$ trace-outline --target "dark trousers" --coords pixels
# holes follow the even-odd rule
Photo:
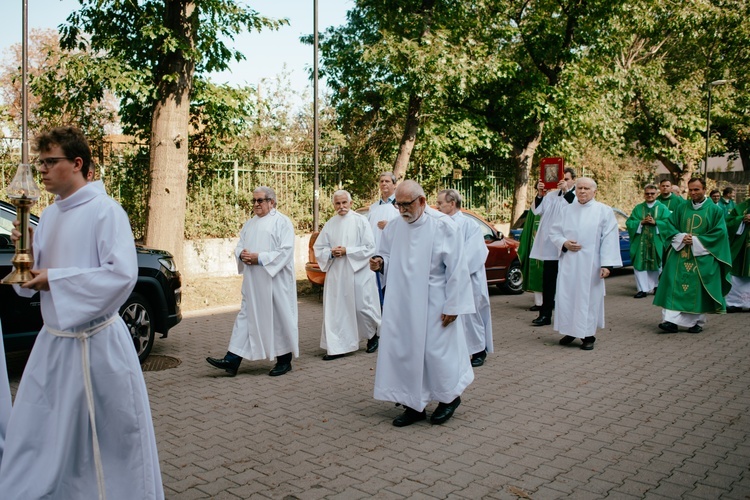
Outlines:
[[[540,316],[546,316],[551,317],[555,305],[556,285],[558,273],[558,266],[559,262],[556,260],[545,260],[543,263],[543,272],[542,285],[543,303],[540,312]]]
[[[230,362],[239,364],[242,360],[242,357],[228,351],[224,359]],[[292,352],[286,354],[277,356],[277,363],[286,364],[290,363],[292,359]]]

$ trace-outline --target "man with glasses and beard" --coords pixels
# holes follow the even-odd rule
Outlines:
[[[456,321],[458,315],[475,313],[471,287],[471,281],[463,250],[463,239],[460,229],[451,218],[427,206],[424,191],[418,183],[409,180],[400,184],[396,190],[396,204],[401,217],[388,224],[383,232],[378,254],[370,259],[371,270],[381,273],[389,291],[384,302],[381,328],[381,341],[375,377],[374,397],[379,400],[392,401],[404,406],[407,410],[393,421],[393,426],[402,427],[426,419],[425,407],[434,399],[439,403],[431,417],[431,424],[442,424],[450,418],[461,402],[460,395],[474,378],[461,321]]]
[[[241,231],[239,241],[235,250],[239,273],[243,275],[241,308],[235,322],[227,354],[222,358],[206,358],[208,363],[235,376],[243,358],[251,360],[276,359],[276,365],[269,372],[269,376],[279,376],[291,371],[292,356],[299,356],[298,337],[296,281],[293,262],[295,237],[292,223],[289,218],[276,210],[276,194],[270,187],[260,186],[253,191],[253,209],[255,216],[246,222]]]

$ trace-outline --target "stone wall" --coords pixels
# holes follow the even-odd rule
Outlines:
[[[198,277],[224,277],[236,275],[238,271],[234,254],[234,250],[238,240],[234,238],[228,239],[206,239],[184,241],[184,264],[180,270],[183,275],[193,278]],[[295,236],[295,270],[298,277],[305,277],[305,264],[308,260],[308,246],[310,235]]]

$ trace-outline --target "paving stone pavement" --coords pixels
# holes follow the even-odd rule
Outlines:
[[[423,422],[402,429],[390,424],[401,411],[392,404],[372,399],[376,354],[359,353],[325,363],[319,345],[322,304],[317,296],[299,298],[300,358],[293,360],[293,371],[281,377],[266,376],[272,362],[244,362],[234,379],[206,364],[204,357],[224,355],[236,313],[236,308],[193,313],[155,345],[154,353],[178,357],[182,362],[176,369],[145,373],[151,401],[166,498],[173,499],[462,498],[514,499],[597,498],[750,499],[750,313],[709,317],[704,333],[657,335],[661,312],[647,299],[632,299],[635,289],[632,271],[623,270],[607,280],[607,327],[599,333],[593,352],[560,345],[550,326],[532,328],[531,295],[510,296],[491,292],[495,353],[479,368],[454,417],[442,427]],[[11,373],[15,391],[19,373]]]

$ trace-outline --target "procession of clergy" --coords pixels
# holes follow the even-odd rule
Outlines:
[[[425,409],[432,400],[438,403],[429,420],[435,425],[448,421],[461,403],[460,396],[475,377],[472,368],[482,366],[493,347],[489,299],[484,265],[488,252],[480,227],[461,213],[461,195],[453,189],[439,191],[435,210],[429,207],[422,186],[408,179],[397,185],[394,174],[386,172],[379,177],[380,199],[370,206],[366,217],[353,211],[350,193],[336,190],[332,198],[335,213],[320,232],[312,247],[321,270],[326,273],[323,301],[324,311],[320,347],[326,351],[323,361],[334,361],[355,352],[365,340],[367,353],[378,351],[374,398],[403,405],[405,411],[392,421],[395,426],[406,426],[427,418]],[[654,304],[663,307],[663,322],[657,326],[662,333],[676,333],[681,326],[691,333],[702,332],[706,313],[725,312],[728,292],[731,311],[750,306],[747,252],[748,201],[725,212],[707,196],[703,179],[689,180],[690,202],[672,193],[669,181],[662,181],[659,199],[654,184],[644,188],[645,202],[636,206],[627,224],[631,235],[631,252],[639,298],[655,292]],[[547,190],[540,181],[519,249],[529,290],[537,292],[535,326],[553,325],[562,345],[571,346],[578,339],[582,350],[593,351],[597,330],[604,327],[604,281],[614,267],[622,267],[617,223],[612,208],[596,200],[597,184],[592,178],[578,178],[570,167],[556,189]],[[290,220],[276,209],[276,194],[270,187],[258,187],[253,194],[254,216],[243,227],[235,253],[239,272],[244,275],[241,308],[224,358],[206,358],[211,365],[235,376],[242,360],[277,360],[269,375],[278,377],[292,370],[292,358],[299,356],[295,282],[293,264],[294,229]],[[733,268],[727,226],[731,228],[735,264]]]
[[[99,498],[163,498],[155,440],[145,384],[117,306],[134,286],[137,267],[130,229],[124,211],[105,193],[101,182],[89,182],[90,149],[78,130],[64,127],[40,138],[38,166],[48,191],[57,194],[56,203],[45,211],[34,237],[34,253],[39,266],[34,279],[15,290],[22,295],[41,291],[44,327],[31,354],[12,408],[7,379],[0,381],[0,490],[9,498],[85,498],[98,491]],[[480,227],[461,213],[461,195],[453,189],[439,192],[435,210],[428,205],[423,188],[411,179],[400,182],[388,171],[379,178],[381,198],[370,207],[367,218],[351,210],[351,195],[344,189],[333,193],[334,216],[326,223],[313,246],[317,261],[326,275],[321,347],[326,350],[325,361],[333,361],[358,350],[361,341],[367,341],[367,353],[378,353],[373,397],[401,405],[405,410],[392,421],[395,427],[407,426],[426,419],[426,406],[437,401],[429,422],[439,425],[449,420],[461,403],[461,396],[493,348],[490,306],[484,265],[488,252]],[[662,181],[658,199],[654,184],[644,187],[645,202],[635,207],[628,223],[638,299],[655,292],[654,304],[663,308],[663,322],[657,326],[663,333],[702,332],[706,314],[750,309],[749,199],[724,211],[707,196],[705,181],[693,178],[688,183],[690,201],[671,193],[669,181]],[[621,263],[617,223],[611,207],[596,201],[597,182],[568,169],[556,189],[548,190],[539,182],[520,246],[528,290],[534,291],[539,317],[532,322],[536,326],[552,325],[566,347],[580,339],[580,349],[593,351],[597,330],[604,327],[604,279]],[[276,360],[268,375],[281,376],[292,370],[292,362],[299,354],[293,223],[277,207],[274,189],[262,185],[253,191],[253,216],[244,224],[234,254],[243,279],[241,305],[224,358],[207,358],[207,362],[235,377],[242,360]],[[42,401],[51,408],[47,413],[35,410]],[[91,295],[80,292],[95,283],[99,285]],[[57,422],[66,423],[65,432],[58,432]]]
[[[644,201],[635,207],[626,223],[630,239],[630,253],[637,289],[634,298],[639,299],[654,293],[653,304],[662,307],[663,320],[658,326],[658,333],[678,333],[681,328],[690,333],[701,333],[706,323],[706,313],[742,312],[750,309],[750,197],[735,205],[733,188],[727,186],[721,194],[717,189],[707,198],[705,179],[693,178],[688,181],[688,200],[678,195],[669,180],[662,180],[658,185],[650,184],[644,187]],[[580,185],[573,186],[574,172],[555,190],[545,193],[540,183],[539,192],[525,224],[519,254],[523,262],[526,290],[535,292],[536,302],[532,310],[540,310],[540,317],[531,322],[538,326],[551,323],[548,316],[552,308],[548,302],[548,259],[559,260],[560,277],[557,283],[565,283],[567,287],[557,301],[555,324],[567,322],[564,318],[580,321],[599,314],[599,328],[604,326],[603,295],[598,292],[588,302],[588,311],[582,309],[583,302],[570,298],[581,294],[580,289],[571,294],[573,288],[596,290],[600,284],[594,279],[592,286],[586,286],[590,276],[575,275],[569,264],[564,231],[561,237],[559,226],[577,226],[581,232],[568,233],[570,239],[588,238],[593,245],[599,239],[602,251],[594,259],[601,258],[602,274],[606,274],[605,268],[618,263],[617,227],[610,209],[603,219],[608,219],[609,231],[594,231],[596,219],[565,221],[576,212],[574,200],[577,194],[579,205],[587,206],[589,202],[582,200]],[[563,345],[571,344],[575,337],[583,338],[582,349],[593,349],[595,329],[589,326],[587,331],[568,333],[559,341]],[[541,253],[545,244],[549,245],[550,253]]]

